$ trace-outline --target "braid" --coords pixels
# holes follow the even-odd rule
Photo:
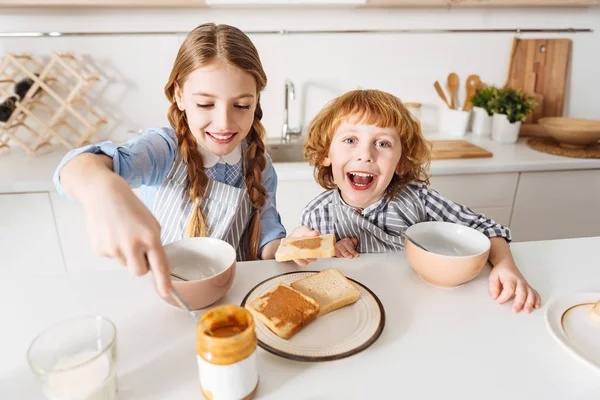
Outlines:
[[[255,210],[250,223],[249,252],[249,260],[256,260],[258,257],[258,248],[260,237],[260,212],[266,201],[266,189],[262,182],[263,171],[266,165],[265,148],[263,140],[265,132],[263,125],[260,121],[262,117],[262,110],[258,101],[252,126],[247,136],[246,140],[248,144],[245,154],[244,164],[245,172],[245,181],[250,200]]]
[[[172,102],[168,112],[168,118],[171,125],[175,128],[179,144],[179,150],[181,153],[183,160],[188,165],[188,179],[187,186],[190,197],[194,204],[193,213],[187,229],[187,237],[193,237],[206,236],[207,232],[206,219],[204,213],[199,205],[204,195],[209,179],[204,170],[204,165],[202,157],[197,148],[198,146],[196,139],[191,133],[188,125],[186,116],[184,111],[179,110],[176,103]]]
[[[180,47],[167,83],[164,88],[165,94],[171,105],[167,114],[172,127],[176,130],[180,154],[188,167],[188,190],[190,199],[194,202],[194,209],[186,234],[191,237],[208,235],[208,231],[206,218],[199,206],[204,196],[209,180],[204,170],[204,163],[197,147],[198,143],[190,130],[185,113],[177,108],[178,92],[191,74],[198,68],[214,61],[224,62],[252,75],[256,84],[256,92],[258,96],[266,86],[267,78],[256,47],[244,32],[237,28],[227,25],[218,25],[208,23],[199,26],[190,32]],[[248,145],[245,153],[244,166],[246,187],[254,210],[247,234],[249,235],[249,259],[256,259],[260,237],[260,212],[266,201],[266,190],[262,183],[262,172],[266,165],[265,147],[263,142],[265,131],[261,123],[262,112],[259,102],[255,111],[253,124],[246,138]]]

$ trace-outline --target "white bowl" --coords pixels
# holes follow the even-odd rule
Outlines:
[[[454,223],[438,221],[417,223],[407,229],[405,234],[427,249],[427,252],[416,246],[409,240],[405,240],[405,248],[407,257],[412,268],[426,281],[436,286],[447,287],[453,287],[464,283],[476,277],[486,264],[491,246],[489,238],[480,232],[472,228]]]
[[[173,284],[179,293],[192,309],[200,309],[209,306],[222,298],[232,285],[236,269],[236,253],[234,248],[226,242],[221,240],[207,237],[195,237],[173,242],[164,247],[171,271],[171,272],[189,280],[185,281],[174,279]],[[178,306],[170,297],[166,301],[173,305]]]

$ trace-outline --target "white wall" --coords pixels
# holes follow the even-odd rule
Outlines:
[[[469,74],[476,73],[487,83],[500,85],[506,77],[512,34],[434,34],[250,35],[260,52],[270,82],[262,98],[268,136],[277,136],[281,130],[283,87],[284,78],[293,79],[299,99],[291,103],[291,124],[305,123],[331,98],[355,87],[377,88],[392,92],[406,101],[416,101],[433,105],[427,109],[435,111],[440,102],[431,84],[436,80],[445,81],[448,72],[456,71],[463,81]],[[298,29],[425,28],[592,28],[594,33],[551,35],[546,34],[522,35],[523,38],[566,37],[574,39],[565,115],[600,119],[599,95],[600,91],[600,7],[578,8],[444,9],[232,9],[210,10],[205,9],[53,10],[0,9],[0,31],[138,31],[187,31],[206,21],[232,24],[247,30]],[[184,36],[119,36],[60,38],[0,38],[0,51],[27,52],[46,54],[52,50],[73,51],[94,61],[105,77],[99,105],[109,113],[111,123],[106,134],[119,141],[129,129],[136,129],[165,124],[167,104],[162,91],[180,42]]]

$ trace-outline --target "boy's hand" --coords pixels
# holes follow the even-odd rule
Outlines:
[[[513,261],[504,261],[496,265],[492,270],[489,277],[489,289],[491,297],[496,300],[497,304],[502,304],[514,297],[512,308],[513,312],[517,313],[523,310],[528,313],[540,307],[541,298],[538,292],[531,287],[517,268]]]
[[[357,238],[344,238],[336,242],[335,247],[335,256],[339,258],[355,258],[359,257],[359,253],[355,250],[357,245]]]
[[[288,237],[305,237],[318,236],[321,234],[318,232],[313,230],[308,227],[304,226],[297,226]],[[316,259],[312,258],[310,259],[295,259],[294,261],[297,265],[301,266],[305,266],[312,262],[316,261]]]

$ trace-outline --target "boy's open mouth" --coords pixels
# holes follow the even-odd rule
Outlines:
[[[353,171],[346,174],[348,181],[351,187],[356,190],[366,190],[370,188],[373,184],[377,178],[377,176],[373,174],[365,172],[359,171]]]
[[[237,134],[237,132],[211,132],[205,131],[205,132],[209,137],[211,139],[215,142],[219,144],[227,144],[233,141],[234,138]]]

